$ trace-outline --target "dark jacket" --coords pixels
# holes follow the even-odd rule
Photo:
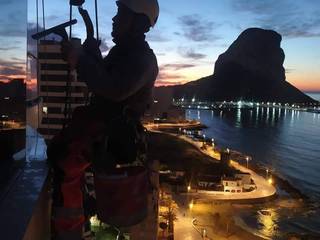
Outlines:
[[[152,91],[158,72],[157,60],[152,50],[144,39],[118,44],[112,48],[107,56],[103,59],[95,41],[97,40],[86,41],[84,44],[84,50],[79,60],[77,68],[81,78],[87,83],[89,90],[93,92],[96,97],[96,101],[101,102],[105,101],[105,106],[109,104],[111,105],[124,105],[139,116],[143,115],[147,107],[151,103],[152,97]]]

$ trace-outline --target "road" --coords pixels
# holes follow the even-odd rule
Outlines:
[[[174,239],[177,240],[202,240],[202,238],[198,231],[193,227],[192,222],[192,218],[190,217],[185,216],[185,217],[180,213],[176,215],[178,219],[177,219],[174,224]]]
[[[174,223],[174,239],[177,240],[202,240],[202,238],[200,234],[197,229],[193,226],[192,222],[193,218],[192,214],[188,208],[188,197],[175,194],[173,194],[173,199],[175,200],[179,207],[177,213],[177,219]]]
[[[256,199],[270,197],[276,194],[276,188],[271,184],[263,177],[259,175],[253,171],[239,164],[238,162],[231,160],[231,166],[245,173],[250,173],[251,177],[255,183],[257,188],[251,192],[233,193],[229,192],[213,191],[202,191],[202,193],[207,194],[213,199],[218,200],[235,200]],[[197,142],[183,135],[172,134],[190,143],[198,148],[202,152],[208,155],[218,161],[219,161],[221,155],[217,152],[214,152],[212,148],[202,149],[201,150],[202,142]]]
[[[201,197],[206,197],[212,200],[252,200],[271,197],[276,194],[276,188],[271,184],[263,177],[259,175],[253,171],[241,165],[235,161],[231,159],[231,164],[234,168],[246,173],[250,173],[251,177],[256,185],[256,189],[250,192],[233,193],[229,192],[215,191],[199,191],[196,193],[188,193],[192,195],[197,195]],[[195,141],[187,136],[164,132],[158,129],[159,124],[149,124],[147,127],[149,131],[165,133],[179,138],[190,143],[196,147],[202,152],[206,154],[214,159],[213,161],[220,161],[220,153],[216,152],[211,148],[207,147],[207,149],[203,149],[200,147],[204,144],[200,141]],[[171,126],[175,126],[172,123]],[[188,124],[183,124],[186,126]]]

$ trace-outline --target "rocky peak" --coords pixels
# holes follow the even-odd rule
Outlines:
[[[264,80],[273,81],[285,81],[285,71],[283,67],[283,64],[285,57],[284,53],[280,45],[282,38],[280,34],[272,30],[267,30],[256,28],[249,28],[242,32],[236,40],[231,45],[228,50],[219,56],[216,62],[215,67],[214,74],[218,76],[225,74],[225,70],[231,71],[227,66],[231,64],[240,66],[247,71],[258,77],[262,76]]]

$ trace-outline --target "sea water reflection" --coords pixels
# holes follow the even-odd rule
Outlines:
[[[189,119],[197,119],[209,127],[202,132],[208,137],[215,139],[216,144],[238,150],[251,156],[256,163],[260,163],[271,169],[277,174],[288,180],[293,186],[297,188],[310,198],[316,203],[320,201],[320,183],[319,179],[320,165],[320,114],[318,114],[288,109],[258,107],[251,109],[234,109],[221,111],[193,110],[186,110],[186,117]],[[306,231],[310,229],[319,231],[320,227],[320,221],[318,217],[319,211],[319,206],[317,206],[305,217],[303,212],[295,214],[287,210],[273,209],[271,216],[262,216],[253,211],[243,217],[247,223],[256,229],[265,236],[272,236],[277,235],[277,229],[284,231],[291,229]],[[257,224],[249,224],[253,222]]]

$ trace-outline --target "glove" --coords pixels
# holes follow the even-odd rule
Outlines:
[[[92,37],[88,38],[87,38],[83,44],[83,49],[85,53],[86,54],[87,54],[94,57],[97,60],[103,60],[102,55],[100,50],[99,47],[101,43],[101,41],[96,39]]]

